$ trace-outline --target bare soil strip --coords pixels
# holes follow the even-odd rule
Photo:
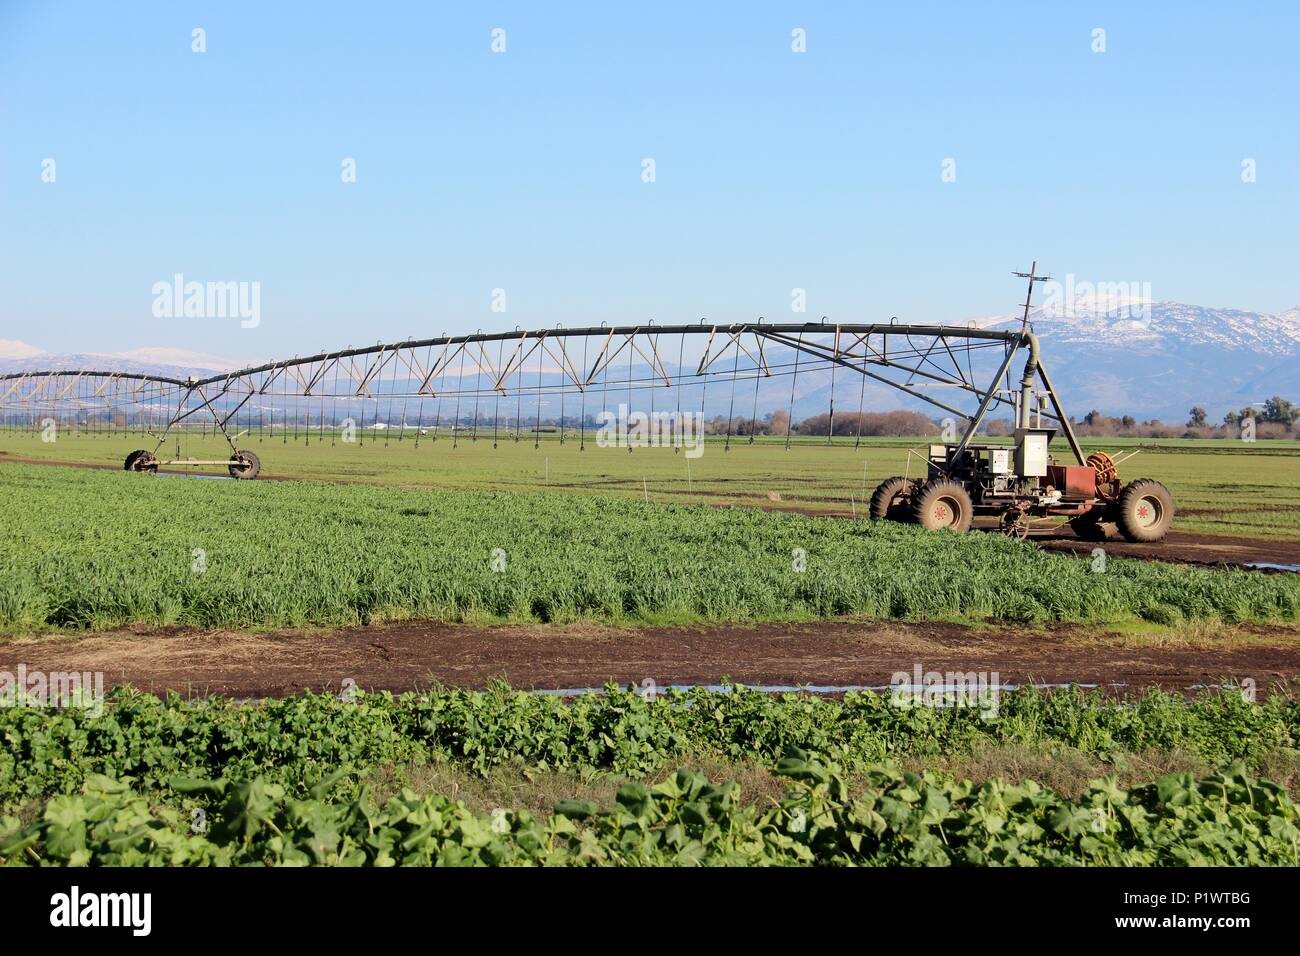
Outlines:
[[[1045,549],[1088,556],[1094,548],[1102,547],[1107,555],[1179,563],[1243,566],[1253,564],[1300,565],[1300,541],[1262,538],[1247,538],[1171,530],[1163,541],[1152,543],[1134,543],[1122,540],[1095,543],[1082,541],[1068,530],[1030,539]]]
[[[1242,629],[1240,639],[1199,639],[1180,646],[1071,626],[1040,629],[837,621],[817,623],[623,629],[594,626],[477,626],[424,622],[403,622],[325,632],[290,631],[258,634],[177,629],[17,639],[0,645],[0,670],[103,672],[106,685],[129,684],[146,691],[257,697],[287,696],[305,690],[339,690],[349,679],[362,689],[400,692],[439,684],[479,688],[497,677],[523,689],[596,688],[606,683],[715,684],[726,678],[752,685],[888,685],[893,673],[914,671],[996,672],[1003,683],[1037,682],[1095,684],[1116,691],[1154,687],[1186,693],[1206,684],[1252,679],[1262,693],[1300,674],[1300,629],[1280,626]]]

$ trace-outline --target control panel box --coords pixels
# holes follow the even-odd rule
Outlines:
[[[1017,434],[1018,442],[1016,449],[1016,473],[1024,478],[1046,477],[1048,465],[1048,445],[1050,434],[1046,430],[1020,429]]]

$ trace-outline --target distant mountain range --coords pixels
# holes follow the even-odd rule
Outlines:
[[[1030,320],[1042,343],[1045,361],[1068,411],[1078,419],[1094,408],[1105,414],[1184,422],[1192,405],[1203,405],[1214,422],[1225,413],[1278,394],[1300,402],[1300,306],[1277,315],[1111,296],[1077,298],[1067,307],[1057,302],[1032,311]],[[0,373],[39,368],[86,368],[146,372],[180,378],[200,377],[254,364],[175,349],[145,348],[117,353],[52,354],[21,341],[0,340]],[[801,375],[794,400],[795,419],[826,411],[831,389],[829,372]],[[873,410],[912,408],[933,414],[935,410],[883,385],[867,384],[864,407]],[[791,398],[788,378],[762,383],[759,392],[759,411],[788,407]],[[837,408],[856,412],[859,390],[841,375],[836,385]],[[973,321],[982,328],[1015,328],[1020,316],[992,316]]]
[[[113,353],[50,353],[22,341],[0,339],[0,374],[18,371],[44,369],[65,369],[125,371],[183,378],[190,376],[202,377],[247,366],[255,363],[227,359],[185,350],[170,348],[145,348]]]
[[[1048,368],[1070,412],[1078,418],[1094,408],[1106,414],[1131,414],[1137,417],[1182,422],[1193,404],[1205,406],[1214,422],[1227,412],[1278,394],[1300,401],[1300,307],[1275,315],[1170,302],[1076,302],[1072,308],[1050,307],[1033,311],[1030,320],[1041,341]],[[1020,320],[1008,317],[1007,327]]]

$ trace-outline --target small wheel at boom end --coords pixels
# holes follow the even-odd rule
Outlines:
[[[254,480],[260,472],[260,460],[256,454],[250,451],[241,450],[236,452],[232,457],[229,467],[229,473],[232,478],[243,480]]]
[[[158,461],[151,452],[142,449],[131,452],[125,459],[124,471],[138,472],[156,474],[158,469]]]

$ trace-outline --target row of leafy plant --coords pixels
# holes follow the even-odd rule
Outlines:
[[[439,760],[475,774],[509,764],[545,771],[646,775],[688,757],[712,753],[730,763],[773,763],[790,747],[817,752],[854,771],[887,759],[967,753],[982,742],[1065,746],[1102,758],[1146,751],[1184,751],[1217,768],[1237,759],[1253,766],[1264,756],[1300,742],[1300,705],[1288,694],[1273,694],[1260,703],[1248,702],[1238,690],[1207,694],[1192,700],[1156,691],[1126,700],[1075,689],[1040,692],[1029,687],[1001,694],[995,714],[971,707],[898,707],[884,693],[852,692],[838,700],[799,694],[776,695],[738,688],[729,692],[671,691],[650,699],[632,689],[607,688],[608,693],[571,699],[513,691],[501,684],[486,691],[447,689],[400,695],[358,693],[349,699],[314,693],[247,706],[218,697],[188,701],[176,696],[163,699],[121,688],[111,691],[100,714],[78,708],[0,707],[0,807],[12,808],[55,794],[75,794],[93,775],[134,780],[137,791],[168,793],[175,777],[263,780],[300,799],[322,780],[332,779],[327,798],[351,798],[373,768]]]
[[[553,494],[506,494],[295,482],[254,483],[177,481],[130,474],[3,464],[4,533],[0,535],[0,629],[105,628],[130,623],[211,627],[335,625],[390,619],[652,622],[787,620],[852,615],[877,618],[1108,622],[1142,619],[1171,625],[1185,620],[1286,621],[1300,619],[1300,577],[1186,567],[1120,559],[1076,559],[992,534],[940,535],[897,524]]]
[[[1300,815],[1282,787],[1253,780],[1241,766],[1198,780],[1184,773],[1128,790],[1101,780],[1078,800],[1065,799],[1033,782],[971,784],[884,767],[871,769],[865,787],[850,790],[841,767],[801,751],[791,751],[776,768],[791,786],[779,804],[765,808],[742,803],[735,783],[712,785],[701,774],[684,771],[656,786],[626,783],[608,810],[583,801],[563,801],[546,821],[503,809],[484,817],[443,796],[405,791],[376,808],[365,791],[349,802],[329,802],[314,794],[295,800],[280,786],[262,781],[178,780],[171,785],[194,802],[193,808],[157,807],[123,780],[92,776],[81,794],[50,799],[39,821],[22,827],[14,818],[0,819],[0,862],[12,865],[792,865],[1091,865],[1130,866],[1300,864]]]

